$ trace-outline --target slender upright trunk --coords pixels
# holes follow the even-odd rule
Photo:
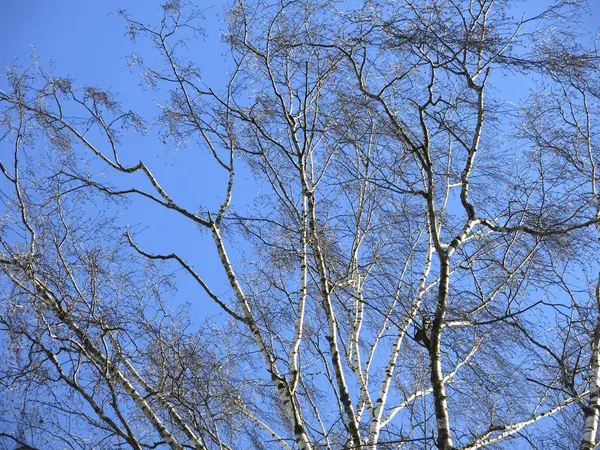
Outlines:
[[[296,391],[297,386],[300,379],[300,369],[298,360],[300,351],[300,347],[303,333],[305,310],[307,297],[308,271],[307,248],[307,207],[306,194],[303,189],[302,204],[302,225],[300,244],[301,258],[300,275],[301,279],[300,296],[293,340],[291,347],[289,361],[291,373],[290,390],[293,395]]]
[[[594,450],[596,443],[596,437],[600,412],[600,340],[600,274],[599,274],[595,292],[598,314],[597,320],[593,336],[592,347],[592,354],[590,364],[591,368],[590,385],[590,393],[587,406],[584,411],[584,424],[582,441],[580,446],[580,450]]]
[[[313,249],[321,286],[322,304],[328,323],[328,333],[327,340],[330,348],[332,364],[336,381],[338,386],[340,400],[348,419],[349,443],[355,448],[361,448],[361,443],[360,432],[344,373],[338,342],[338,325],[331,296],[331,287],[328,279],[324,255],[322,253],[318,237],[318,233],[316,223],[316,206],[314,193],[310,192],[308,197],[309,223]]]
[[[434,405],[438,435],[438,441],[437,445],[440,450],[449,450],[453,449],[452,439],[450,431],[448,412],[447,399],[445,390],[444,377],[441,364],[441,337],[443,322],[447,306],[450,273],[448,255],[444,254],[440,256],[440,278],[436,311],[432,326],[429,348],[431,384],[433,389]]]

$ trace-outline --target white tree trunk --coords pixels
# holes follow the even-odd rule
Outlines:
[[[587,407],[584,412],[584,423],[582,441],[580,446],[580,450],[591,450],[595,448],[600,408],[599,390],[600,388],[600,318],[599,316],[594,332],[592,346],[590,388],[590,393]],[[600,273],[596,288],[596,300],[600,314]]]

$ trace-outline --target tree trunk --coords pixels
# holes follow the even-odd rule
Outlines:
[[[598,317],[593,336],[591,361],[590,393],[588,404],[584,412],[584,424],[582,441],[580,446],[580,450],[591,450],[595,448],[596,438],[600,408],[599,394],[600,382],[600,317]],[[598,307],[600,313],[600,273],[596,288],[596,300]]]
[[[440,255],[440,281],[438,293],[438,302],[435,317],[432,326],[429,350],[431,377],[431,384],[433,389],[434,405],[438,434],[437,445],[440,450],[451,450],[453,447],[449,423],[447,400],[441,363],[441,339],[442,327],[447,305],[449,282],[450,275],[448,259],[446,255]]]

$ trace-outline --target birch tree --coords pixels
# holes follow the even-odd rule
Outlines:
[[[163,98],[151,123],[119,102],[116,94],[50,73],[37,59],[30,69],[7,68],[1,95],[3,198],[6,209],[2,224],[3,299],[0,311],[5,365],[1,408],[6,424],[0,431],[9,445],[40,448],[361,449],[595,448],[599,414],[600,350],[597,243],[599,217],[596,141],[598,59],[594,43],[576,25],[584,6],[567,0],[520,11],[513,1],[367,1],[354,3],[248,0],[229,4],[223,30],[232,70],[224,84],[210,87],[200,77],[204,61],[191,51],[203,21],[195,5],[177,1],[165,3],[159,23],[145,24],[121,10],[130,37],[151,43],[154,53],[132,55],[130,62]],[[200,178],[210,169],[219,178],[208,192],[171,193],[178,178],[125,143],[124,133],[157,133],[167,152],[179,147],[204,152],[211,166],[194,168]],[[162,252],[119,221],[118,210],[125,204],[143,205],[157,215],[174,218],[172,231],[202,245],[202,254]],[[190,309],[210,303],[221,312],[218,319],[199,318],[173,303],[180,294],[194,299]],[[514,99],[504,78],[533,87],[530,98]],[[196,293],[176,291],[181,275],[195,282]],[[257,188],[253,205],[238,200],[249,185]],[[91,212],[93,203],[108,209],[100,219]],[[219,268],[221,278],[208,276],[210,266]],[[189,221],[195,232],[174,228]]]

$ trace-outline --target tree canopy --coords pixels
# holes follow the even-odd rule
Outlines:
[[[151,24],[119,10],[128,36],[143,48],[127,61],[141,76],[140,90],[156,103],[153,111],[120,101],[119,93],[64,76],[35,56],[30,67],[8,66],[0,85],[0,193],[4,207],[0,221],[1,448],[154,449],[434,449],[595,449],[600,412],[600,135],[600,60],[594,36],[581,23],[587,5],[575,0],[527,3],[507,0],[365,0],[359,1],[241,0],[228,4],[221,31],[230,70],[216,84],[205,81],[202,70],[211,64],[195,47],[204,34],[202,9],[193,2],[170,0],[161,7],[161,19]],[[198,190],[179,171],[150,156],[154,153],[199,152],[203,162],[186,170],[209,186]],[[144,231],[160,217],[169,219],[160,243],[143,240]],[[148,209],[136,224],[120,220],[131,204]],[[187,243],[189,252],[163,251],[176,234]]]

